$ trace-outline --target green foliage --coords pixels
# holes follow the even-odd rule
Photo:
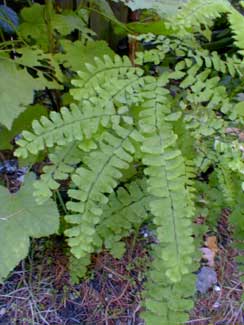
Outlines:
[[[145,191],[146,185],[145,179],[138,179],[120,187],[110,195],[108,203],[104,209],[103,218],[102,222],[98,225],[97,230],[98,235],[103,241],[106,248],[110,250],[113,256],[120,258],[123,254],[125,249],[124,244],[121,240],[132,233],[133,229],[138,230],[141,225],[146,221],[150,219],[149,212],[149,203],[151,199],[150,195]],[[116,220],[116,223],[113,221]]]
[[[195,277],[190,273],[183,276],[180,282],[172,283],[164,274],[165,268],[165,263],[162,262],[161,254],[163,247],[158,246],[154,248],[153,254],[154,258],[149,272],[148,273],[148,279],[145,290],[145,302],[146,312],[141,313],[147,324],[161,324],[163,325],[185,323],[189,318],[188,314],[189,310],[193,308],[192,293],[193,295],[195,284]]]
[[[87,28],[86,22],[82,20],[78,13],[68,11],[61,14],[56,14],[53,8],[50,9],[48,6],[37,4],[39,3],[34,3],[31,7],[27,7],[22,10],[21,15],[23,21],[19,28],[19,33],[21,37],[27,41],[30,41],[34,44],[39,46],[45,51],[47,51],[51,45],[50,42],[55,42],[55,32],[62,36],[69,35],[72,31],[77,30],[84,33],[84,38],[89,38],[89,34],[90,32]]]
[[[232,7],[228,0],[210,0],[206,1],[200,0],[191,0],[186,3],[178,12],[174,18],[173,16],[170,22],[177,32],[178,30],[181,35],[189,33],[189,31],[197,32],[201,32],[205,31],[209,32],[209,29],[212,25],[215,19],[221,16],[222,13],[225,13],[232,9]]]
[[[33,185],[33,175],[26,176],[25,183],[16,194],[10,194],[7,189],[1,186],[0,189],[0,200],[1,204],[0,211],[0,257],[1,261],[0,268],[0,283],[4,279],[15,266],[27,255],[29,247],[29,237],[36,238],[49,235],[57,232],[59,224],[59,214],[56,205],[52,200],[48,200],[44,205],[39,205],[32,199]]]
[[[17,54],[15,61],[5,55],[1,56],[3,73],[19,95],[12,100],[5,80],[1,80],[0,85],[5,91],[4,107],[11,107],[11,115],[0,114],[1,122],[9,129],[15,118],[33,101],[33,90],[44,89],[68,89],[68,105],[51,111],[48,117],[43,116],[32,122],[32,127],[22,132],[14,155],[24,159],[42,152],[48,156],[40,178],[34,182],[34,196],[41,208],[60,187],[61,182],[65,181],[68,187],[66,204],[63,208],[65,223],[65,233],[70,249],[70,268],[73,281],[85,276],[91,255],[107,248],[116,259],[122,256],[125,249],[122,238],[136,232],[144,222],[154,223],[158,243],[152,246],[152,262],[148,271],[144,302],[145,308],[143,316],[148,324],[176,324],[185,322],[192,307],[195,288],[195,279],[193,273],[197,268],[197,246],[200,242],[193,237],[203,233],[192,222],[198,212],[206,218],[209,227],[214,228],[223,207],[232,209],[231,219],[235,230],[235,239],[243,238],[243,143],[231,130],[241,130],[243,126],[243,103],[237,101],[238,95],[243,88],[243,65],[239,55],[222,54],[204,48],[202,39],[211,39],[212,27],[216,19],[223,14],[227,14],[240,55],[244,49],[242,37],[239,29],[244,20],[226,0],[211,1],[191,0],[183,4],[179,1],[127,2],[131,9],[155,9],[162,17],[146,27],[140,22],[119,27],[141,33],[148,31],[155,33],[131,37],[132,42],[138,43],[138,50],[134,61],[114,54],[104,41],[93,41],[92,34],[83,23],[88,20],[81,18],[81,12],[57,14],[52,7],[36,4],[22,11],[23,21],[19,29],[19,34],[27,45],[16,49]],[[114,23],[119,24],[107,2],[91,1],[91,8],[101,12]],[[80,39],[73,42],[70,33],[74,30],[80,31]],[[18,74],[21,79],[14,83],[14,74]],[[163,14],[171,12],[168,18]],[[31,32],[30,24],[35,26]]]
[[[25,110],[27,105],[31,104],[33,101],[33,90],[40,90],[45,88],[47,83],[42,76],[35,79],[24,69],[21,69],[17,67],[15,62],[8,61],[6,58],[0,58],[0,74],[5,77],[0,79],[0,91],[3,95],[1,100],[0,113],[0,117],[1,123],[9,129],[10,129],[15,118],[16,118]]]
[[[60,42],[62,47],[62,52],[56,54],[55,59],[66,68],[69,68],[74,71],[79,71],[84,67],[84,63],[94,63],[94,57],[102,57],[106,55],[113,57],[114,55],[113,51],[108,47],[107,43],[103,41],[99,41],[89,42],[85,45],[78,41],[72,42],[68,40],[64,40]]]
[[[9,130],[6,128],[2,128],[0,132],[1,132],[1,135],[0,150],[11,149],[12,147],[11,142],[14,138],[15,137],[21,133],[23,129],[23,125],[25,125],[25,129],[31,129],[31,126],[34,119],[38,119],[42,116],[47,116],[48,113],[45,107],[41,105],[35,104],[37,105],[32,105],[25,109],[25,111],[19,115],[17,119],[14,120],[11,130]]]
[[[116,137],[111,134],[105,133],[99,144],[99,149],[84,156],[83,162],[87,168],[80,167],[72,177],[74,183],[77,189],[71,189],[68,193],[71,198],[81,202],[69,201],[66,207],[71,211],[77,214],[66,215],[66,221],[75,225],[64,233],[69,237],[69,244],[71,247],[71,252],[78,258],[82,257],[87,253],[93,252],[95,225],[99,223],[103,205],[107,204],[108,200],[104,193],[111,193],[117,184],[121,174],[120,169],[124,169],[128,167],[128,163],[132,160],[131,154],[134,150],[131,140],[135,137],[133,130],[126,130],[121,128],[121,137]]]

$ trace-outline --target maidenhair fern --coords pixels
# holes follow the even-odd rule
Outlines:
[[[138,139],[137,132],[132,129],[127,130],[120,127],[120,137],[114,135],[110,133],[104,133],[102,139],[99,144],[99,149],[92,151],[88,154],[84,155],[83,162],[86,167],[80,167],[72,177],[76,189],[71,189],[67,192],[71,198],[78,201],[71,201],[67,203],[67,208],[77,214],[66,215],[67,222],[75,225],[64,233],[69,237],[69,244],[71,247],[71,251],[78,259],[88,253],[93,252],[93,235],[96,233],[95,226],[100,223],[100,218],[103,211],[102,207],[109,201],[105,193],[112,193],[122,175],[119,170],[129,168],[129,163],[133,160],[132,156],[134,149],[132,142],[133,138]]]
[[[145,191],[146,185],[145,179],[138,179],[126,185],[119,187],[117,191],[112,193],[109,197],[109,201],[104,210],[103,216],[103,220],[97,228],[97,234],[103,241],[106,248],[110,250],[115,257],[118,258],[122,256],[125,250],[125,245],[121,240],[130,234],[134,229],[139,230],[139,228],[145,221],[150,220],[149,211],[149,204],[152,197]]]
[[[227,13],[235,35],[237,45],[243,50],[241,36],[233,20],[235,13],[228,1],[209,1],[191,0],[177,10],[174,22],[175,35],[171,37],[148,35],[138,37],[142,50],[149,39],[154,49],[138,51],[134,66],[127,57],[112,56],[96,57],[80,69],[72,82],[73,88],[70,93],[74,99],[69,107],[63,107],[60,112],[51,112],[49,118],[43,117],[38,121],[34,121],[32,131],[23,131],[15,153],[20,158],[46,150],[50,161],[35,184],[35,196],[39,202],[45,201],[59,188],[60,180],[65,180],[69,183],[65,234],[70,247],[72,276],[75,281],[84,275],[92,254],[106,248],[118,259],[124,252],[122,238],[136,231],[145,221],[154,223],[158,242],[152,246],[152,263],[148,272],[145,288],[145,311],[143,315],[148,325],[178,324],[187,320],[195,289],[195,281],[193,273],[197,268],[196,246],[194,242],[195,228],[193,220],[198,210],[203,211],[210,226],[217,219],[224,202],[232,211],[231,219],[235,226],[237,239],[242,236],[243,224],[243,145],[228,132],[228,128],[243,128],[243,117],[236,105],[239,88],[229,85],[230,81],[242,88],[243,65],[238,56],[223,55],[203,49],[194,32],[200,33],[205,24],[205,32],[222,13]]]

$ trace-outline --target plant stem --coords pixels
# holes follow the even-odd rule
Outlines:
[[[49,52],[52,53],[54,52],[55,47],[53,35],[52,23],[53,5],[53,1],[51,0],[45,0],[45,15],[44,19],[47,27],[47,30],[49,42]]]

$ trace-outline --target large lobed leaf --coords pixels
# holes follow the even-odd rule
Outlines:
[[[55,233],[58,231],[59,223],[59,214],[55,203],[51,200],[46,201],[44,205],[38,205],[32,197],[33,189],[33,175],[28,175],[25,183],[18,192],[14,194],[10,194],[6,188],[0,186],[0,266],[0,282],[4,279],[15,266],[27,255],[29,247],[29,237],[37,238]]]
[[[31,7],[25,7],[21,12],[22,22],[19,27],[19,34],[27,41],[32,41],[35,45],[39,45],[44,51],[47,51],[49,47],[50,38],[52,36],[49,29],[51,25],[51,31],[53,35],[57,31],[61,36],[65,36],[69,34],[74,30],[78,30],[85,34],[91,34],[92,32],[86,28],[86,24],[80,16],[76,12],[68,11],[63,12],[63,14],[56,14],[54,10],[49,13],[48,14],[45,5],[41,5],[35,2]],[[48,17],[46,16],[51,15]]]
[[[66,67],[74,71],[78,71],[84,69],[86,63],[94,64],[94,57],[104,57],[102,56],[107,55],[112,58],[114,57],[114,53],[109,47],[105,41],[95,41],[89,42],[85,45],[80,41],[71,42],[70,40],[62,40],[61,42],[63,53],[59,53],[55,55],[55,59]]]
[[[36,104],[37,105],[32,105],[28,106],[24,112],[19,115],[17,119],[14,120],[11,130],[9,130],[5,127],[1,128],[0,131],[0,139],[1,137],[0,146],[0,150],[12,149],[13,145],[12,145],[11,141],[22,132],[24,126],[26,131],[31,129],[31,125],[34,119],[38,119],[42,116],[46,116],[48,112],[46,108],[42,105]]]
[[[0,111],[0,124],[1,124],[9,129],[11,129],[13,122],[20,114],[26,110],[26,106],[33,103],[35,89],[36,90],[42,90],[47,87],[53,89],[62,88],[55,79],[61,80],[61,74],[57,64],[49,60],[49,56],[44,54],[41,50],[35,49],[23,49],[18,52],[23,56],[13,61],[8,57],[4,56],[0,56],[0,92],[1,96]],[[27,70],[28,67],[34,68],[36,73],[35,77],[30,74]],[[43,68],[47,69],[47,66],[50,70],[50,72],[46,70],[44,73],[42,70]],[[47,60],[46,64],[40,62],[40,60]],[[19,64],[26,68],[21,68],[17,65]],[[48,75],[49,80],[45,77]]]

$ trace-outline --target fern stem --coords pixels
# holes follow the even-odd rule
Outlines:
[[[61,195],[58,189],[56,192],[55,192],[60,203],[65,214],[68,214],[68,212],[66,208],[65,204]]]

